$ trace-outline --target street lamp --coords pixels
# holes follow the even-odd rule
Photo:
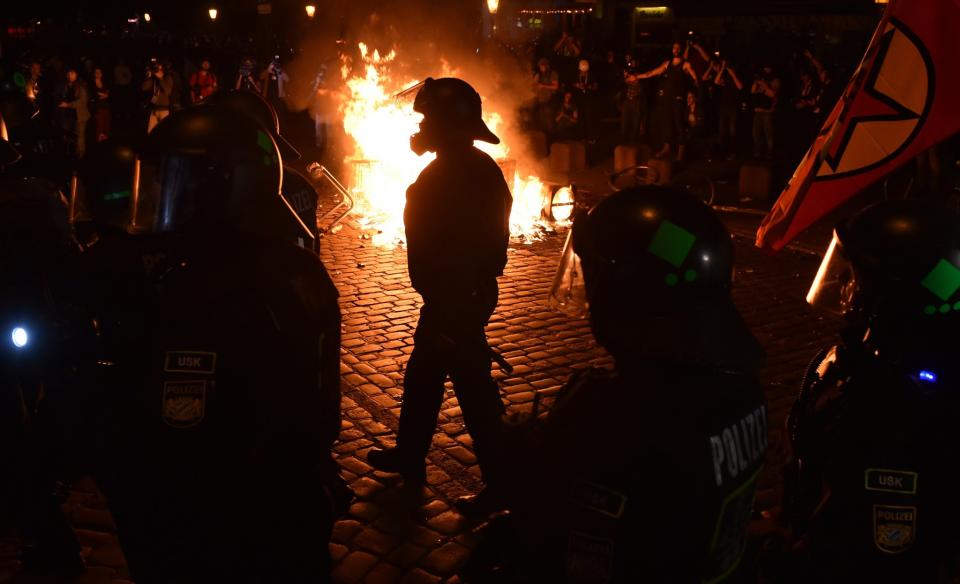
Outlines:
[[[218,14],[218,10],[215,8],[210,8],[208,11],[209,18],[214,22],[217,18]]]
[[[144,13],[143,16],[143,20],[146,22],[150,22],[151,20],[151,15],[148,13]]]
[[[309,4],[305,6],[305,9],[307,17],[311,19],[315,17],[316,8],[313,4]]]
[[[499,0],[486,0],[488,9],[491,15],[496,15],[499,5]]]

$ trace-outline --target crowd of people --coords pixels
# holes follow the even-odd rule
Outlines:
[[[545,132],[551,140],[581,139],[593,142],[612,133],[622,143],[648,143],[658,157],[678,160],[727,157],[764,159],[794,156],[797,149],[786,145],[788,141],[807,145],[840,95],[830,71],[807,49],[797,52],[789,63],[774,62],[772,58],[740,62],[718,51],[709,52],[696,37],[672,43],[667,60],[652,61],[649,68],[642,66],[633,50],[621,53],[614,50],[586,51],[575,36],[563,31],[555,44],[540,42],[540,55],[534,64],[531,83],[536,99],[526,108],[529,127]],[[645,57],[657,58],[646,51]]]
[[[254,92],[265,98],[281,116],[288,111],[285,101],[290,77],[284,69],[281,54],[275,54],[260,68],[254,58],[222,49],[196,49],[179,58],[170,57],[172,51],[104,53],[98,57],[85,56],[70,60],[59,54],[48,55],[22,54],[20,59],[0,61],[0,91],[6,95],[17,93],[26,95],[36,107],[36,131],[42,133],[51,147],[65,151],[74,160],[82,159],[89,145],[116,136],[128,138],[152,131],[156,125],[171,113],[203,102],[220,89],[242,89]],[[209,56],[212,51],[224,56],[220,64]],[[231,64],[237,67],[231,75]]]
[[[811,139],[843,89],[833,82],[837,72],[823,65],[809,49],[798,50],[787,61],[770,57],[741,59],[704,46],[724,44],[714,38],[709,44],[692,35],[672,45],[663,59],[655,48],[622,51],[596,44],[588,45],[566,30],[550,42],[546,36],[530,47],[516,49],[531,58],[530,102],[520,107],[527,129],[543,131],[550,141],[577,140],[648,144],[658,157],[675,159],[756,158],[794,158]],[[97,51],[71,60],[56,54],[24,54],[16,61],[0,61],[0,85],[7,91],[16,86],[36,102],[42,114],[61,135],[62,145],[78,160],[90,144],[131,128],[150,130],[170,112],[201,102],[219,89],[241,88],[261,94],[275,107],[285,127],[291,81],[287,66],[294,53],[284,49],[256,58],[249,43],[216,43],[203,38],[149,49],[134,43],[125,51]],[[331,113],[313,106],[315,144],[322,149],[329,141]],[[321,94],[329,76],[324,62],[309,85]]]

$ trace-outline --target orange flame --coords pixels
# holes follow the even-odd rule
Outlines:
[[[353,212],[362,228],[377,230],[372,242],[379,245],[393,245],[403,241],[403,216],[406,189],[435,157],[431,152],[419,157],[409,149],[409,137],[417,132],[421,115],[413,111],[412,101],[395,98],[395,93],[418,82],[413,79],[397,79],[390,74],[396,60],[395,50],[384,56],[377,51],[371,52],[362,42],[359,46],[363,64],[362,75],[351,75],[349,64],[345,61],[341,69],[346,88],[340,108],[345,132],[353,141],[354,153],[346,159],[347,167],[353,169],[353,175],[348,178],[356,203]],[[530,241],[543,231],[543,209],[548,205],[549,189],[535,176],[522,177],[519,171],[514,170],[512,184],[514,202],[510,219],[511,233]],[[477,141],[474,145],[500,162],[507,161],[510,154],[509,136],[502,136],[499,146]],[[494,134],[504,127],[502,115],[488,108],[483,119]],[[453,76],[456,72],[444,71],[445,75]],[[516,166],[502,164],[506,169]]]

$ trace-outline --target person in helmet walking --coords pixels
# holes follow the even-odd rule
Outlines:
[[[321,582],[329,580],[328,542],[333,523],[348,497],[329,451],[340,430],[338,294],[319,258],[287,241],[293,225],[309,233],[280,195],[281,173],[280,153],[267,128],[229,109],[203,105],[171,114],[150,135],[137,160],[138,172],[131,201],[133,217],[152,217],[151,245],[142,245],[139,233],[88,250],[89,277],[102,293],[93,308],[101,329],[99,372],[90,385],[102,389],[88,416],[100,439],[93,474],[107,498],[131,573],[136,582]],[[116,296],[118,279],[134,294],[125,299]]]
[[[767,444],[766,408],[757,375],[763,357],[761,348],[743,322],[730,297],[734,249],[728,232],[714,211],[682,190],[648,185],[613,193],[589,212],[576,218],[552,296],[580,315],[587,303],[593,336],[614,358],[613,370],[589,369],[575,374],[561,391],[529,449],[510,449],[521,457],[518,487],[511,489],[515,541],[509,545],[518,555],[507,580],[521,582],[722,582],[739,576],[753,497]]]
[[[410,138],[414,153],[436,152],[437,157],[408,189],[404,216],[411,283],[424,299],[414,340],[415,346],[407,364],[397,446],[384,450],[372,450],[367,457],[376,469],[400,473],[408,480],[423,481],[425,473],[425,460],[434,432],[443,398],[445,378],[451,377],[486,485],[495,488],[500,470],[499,460],[502,402],[490,373],[491,355],[484,329],[498,301],[497,279],[506,265],[512,195],[496,162],[473,145],[474,140],[500,143],[481,119],[481,98],[469,84],[456,78],[427,79],[415,99],[414,110],[424,115],[419,132]]]
[[[873,204],[839,225],[806,299],[812,304],[843,316],[838,342],[813,358],[787,423],[792,454],[785,478],[785,496],[782,518],[793,538],[787,563],[770,562],[782,582],[828,582],[937,582],[955,566],[959,509],[955,492],[960,473],[955,467],[960,443],[957,438],[958,395],[957,340],[960,276],[960,216],[952,209],[923,200],[891,200]]]

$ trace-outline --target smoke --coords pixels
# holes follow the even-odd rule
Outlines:
[[[497,111],[505,122],[497,131],[502,140],[507,135],[512,158],[531,163],[535,159],[527,153],[527,142],[519,131],[518,108],[533,97],[530,80],[531,72],[525,58],[484,35],[489,23],[485,0],[407,0],[400,2],[353,0],[318,14],[315,31],[300,44],[298,58],[287,66],[291,79],[287,103],[292,109],[324,114],[334,125],[340,125],[339,107],[349,92],[342,80],[342,67],[350,75],[362,75],[359,42],[366,44],[370,52],[377,51],[383,56],[394,50],[397,54],[390,68],[391,79],[399,86],[387,88],[395,92],[403,89],[402,84],[427,77],[458,76],[474,86],[483,98],[485,111]],[[318,92],[314,82],[322,71],[324,83]]]

